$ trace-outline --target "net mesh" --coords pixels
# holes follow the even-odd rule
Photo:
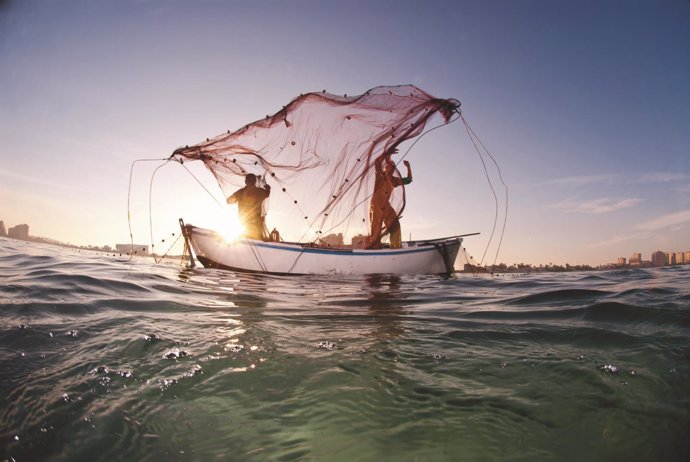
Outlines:
[[[316,242],[328,234],[342,233],[346,244],[356,234],[369,234],[369,207],[375,181],[376,160],[403,142],[422,133],[429,120],[438,113],[446,124],[461,105],[457,100],[436,98],[412,85],[376,87],[358,96],[336,95],[323,91],[300,95],[273,115],[251,123],[234,132],[228,132],[200,143],[175,150],[170,158],[178,161],[201,160],[210,171],[227,197],[234,192],[247,173],[254,173],[271,186],[270,209],[267,219],[268,228],[272,228],[271,217],[277,210],[281,218],[280,233],[291,241]],[[398,217],[405,207],[404,186],[394,188],[389,200]],[[388,231],[384,223],[380,232],[385,235]],[[396,168],[395,175],[400,176]]]

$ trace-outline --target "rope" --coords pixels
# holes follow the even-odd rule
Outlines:
[[[299,201],[289,192],[287,187],[282,183],[278,179],[274,172],[266,170],[267,173],[270,173],[271,177],[278,185],[283,193],[287,194],[289,198],[293,201],[293,205],[297,208],[302,216],[308,221],[308,216],[304,210],[299,204]],[[308,222],[307,228],[303,234],[298,241],[301,241],[308,232],[312,230],[313,226],[316,221],[316,219],[310,223]],[[266,181],[268,175],[264,174],[264,184]]]
[[[153,182],[155,175],[160,168],[161,168],[168,163],[166,162],[157,167],[154,171],[151,176],[149,187],[149,222],[150,230],[151,248],[151,252],[155,262],[158,263],[162,260],[157,259],[155,253],[154,241],[153,236],[152,210],[152,194]]]
[[[504,186],[505,194],[505,211],[503,219],[503,224],[499,241],[493,265],[497,264],[496,263],[503,239],[507,221],[509,200],[508,187],[503,179],[502,174],[500,167],[498,163],[469,125],[466,123],[465,119],[462,120],[465,121],[466,126],[477,140],[483,149],[486,154],[490,157],[496,168],[502,185]]]
[[[299,260],[304,253],[306,249],[303,247],[293,262],[293,263],[287,272],[288,274],[292,272]]]
[[[173,242],[166,251],[162,254],[160,258],[156,259],[155,253],[152,251],[153,256],[154,260],[157,264],[161,262],[162,260],[168,256],[168,254],[177,243],[182,235],[183,234],[179,234]],[[153,251],[153,247],[152,245],[152,249]]]
[[[461,247],[462,252],[465,257],[465,258],[470,265],[474,268],[473,274],[474,276],[478,276],[480,271],[479,272],[479,268],[482,266],[481,265],[477,263],[475,259],[470,255],[469,255],[464,247]],[[495,272],[489,270],[485,268],[486,272],[492,275],[493,277],[494,273]]]
[[[135,164],[139,162],[145,162],[152,161],[161,162],[167,163],[168,159],[138,159],[133,161],[130,168],[130,172],[128,190],[127,208],[128,216],[128,226],[130,238],[130,262],[133,257],[133,247],[134,249],[133,240],[133,235],[131,223],[131,193],[133,172]]]
[[[263,272],[268,272],[267,268],[262,260],[258,254],[253,243],[254,242],[248,242],[250,248],[254,256]]]
[[[480,264],[481,266],[483,263],[494,236],[498,220],[498,213],[499,205],[498,198],[489,174],[482,151],[479,147],[480,146],[493,162],[499,174],[499,178],[505,189],[505,211],[501,233],[493,264],[495,265],[497,260],[504,235],[507,220],[508,206],[508,188],[502,177],[500,167],[495,159],[486,148],[476,134],[471,128],[464,117],[461,116],[467,133],[474,146],[477,153],[482,163],[489,186],[494,197],[495,205],[494,223],[492,229],[488,242],[481,259]]]
[[[179,239],[179,235],[171,245],[159,259],[156,255],[153,233],[152,195],[154,178],[159,169],[166,165],[173,159],[170,158],[166,159],[140,159],[133,161],[130,170],[127,207],[128,211],[128,225],[130,237],[130,248],[134,249],[134,244],[131,220],[131,195],[133,172],[135,164],[139,162],[150,161],[163,162],[155,168],[150,178],[148,204],[150,237],[151,243],[151,253],[155,263],[159,263],[167,256]],[[182,163],[182,162],[178,162],[194,179],[214,200],[219,207],[223,206],[218,200],[190,170]],[[130,262],[134,255],[133,250],[130,254]]]
[[[179,163],[206,192],[210,195],[217,204],[218,206],[222,208],[224,206],[218,200],[203,184],[184,164],[180,161]]]

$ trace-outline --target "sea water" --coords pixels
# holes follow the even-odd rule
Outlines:
[[[488,461],[518,460],[690,461],[690,266],[558,274],[346,277],[257,275],[187,267],[171,260],[158,265],[151,259],[122,257],[0,238],[0,460],[35,461]]]

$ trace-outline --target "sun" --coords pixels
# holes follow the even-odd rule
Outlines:
[[[245,235],[246,231],[238,215],[237,207],[223,204],[221,210],[211,207],[198,207],[189,214],[188,222],[196,224],[198,226],[215,231],[219,236],[227,242],[233,242]]]
[[[223,220],[222,226],[219,227],[218,231],[223,237],[226,241],[231,242],[236,240],[242,236],[245,232],[245,228],[241,222],[236,214],[230,214],[227,219]]]

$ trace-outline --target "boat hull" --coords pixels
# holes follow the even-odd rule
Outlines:
[[[206,267],[210,267],[246,271],[279,274],[446,274],[454,272],[453,265],[462,241],[462,237],[456,237],[413,243],[405,243],[401,249],[366,250],[362,249],[337,249],[311,246],[293,243],[270,242],[248,239],[240,239],[230,242],[214,231],[189,225],[184,225],[183,232],[198,260]]]

